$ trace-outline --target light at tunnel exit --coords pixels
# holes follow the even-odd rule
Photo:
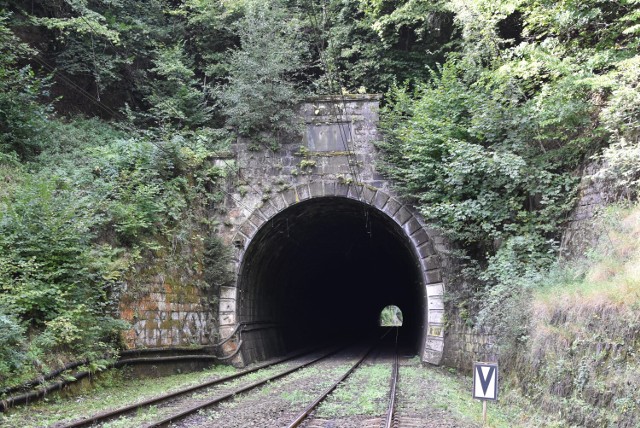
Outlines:
[[[402,326],[403,322],[403,318],[402,311],[397,306],[393,305],[386,306],[381,312],[380,315],[379,325],[383,327],[398,327]]]

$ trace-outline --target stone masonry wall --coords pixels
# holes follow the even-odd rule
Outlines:
[[[359,200],[387,213],[404,229],[415,246],[425,271],[426,291],[429,301],[429,308],[425,308],[429,325],[425,333],[426,338],[423,359],[438,364],[443,352],[443,282],[439,267],[447,264],[447,244],[438,233],[425,227],[414,207],[403,202],[395,196],[391,183],[376,171],[377,153],[374,142],[378,140],[378,95],[348,95],[350,96],[317,98],[304,104],[301,109],[303,137],[284,142],[276,149],[249,139],[239,139],[235,145],[237,168],[236,186],[227,190],[231,193],[227,199],[228,214],[221,232],[225,241],[235,248],[234,262],[230,269],[238,274],[243,254],[256,230],[281,210],[294,203],[313,197],[335,195]],[[222,288],[219,313],[220,338],[228,338],[238,328],[238,289],[233,284]],[[239,340],[231,340],[222,348],[225,355],[233,354],[239,347]],[[251,348],[250,337],[246,335],[242,347]],[[439,260],[434,264],[425,258],[431,257]]]
[[[126,345],[130,348],[146,348],[171,346],[206,345],[212,343],[214,336],[212,318],[213,314],[209,305],[204,303],[198,288],[194,286],[178,286],[166,282],[163,276],[159,275],[154,277],[143,295],[139,296],[125,294],[120,304],[121,317],[132,325],[131,329],[125,332],[124,338]]]
[[[390,185],[374,170],[375,158],[372,142],[378,140],[378,95],[345,96],[344,102],[337,102],[335,97],[318,98],[303,105],[301,109],[302,138],[281,142],[276,151],[251,139],[239,138],[234,147],[237,169],[234,185],[227,189],[229,194],[225,202],[228,212],[220,231],[224,241],[236,250],[234,263],[229,267],[232,272],[238,272],[240,256],[245,242],[234,242],[251,217],[271,199],[301,185],[326,181],[347,184],[356,181],[387,190]],[[222,287],[220,303],[220,337],[226,338],[237,328],[235,284],[229,287]],[[237,344],[231,341],[223,349],[225,354],[232,352]],[[329,126],[338,122],[342,128]]]
[[[582,174],[582,179],[580,184],[577,202],[575,207],[569,216],[566,228],[563,234],[561,245],[561,256],[565,259],[571,259],[582,256],[585,250],[595,246],[597,237],[601,234],[594,226],[593,220],[597,211],[616,199],[615,193],[607,183],[592,178],[600,168],[600,165],[594,163],[586,167]]]
[[[443,353],[444,285],[440,268],[447,265],[447,243],[435,232],[426,228],[415,208],[395,196],[391,183],[376,171],[377,151],[373,143],[378,140],[378,97],[374,95],[352,95],[354,96],[317,98],[303,105],[301,111],[303,135],[274,147],[249,139],[238,139],[233,148],[233,156],[215,162],[231,167],[224,204],[225,210],[210,220],[218,222],[220,237],[235,251],[228,271],[238,274],[241,259],[248,243],[247,239],[269,218],[288,205],[310,197],[333,195],[357,199],[389,215],[407,234],[423,266],[429,307],[425,308],[429,325],[425,335],[424,359],[438,364]],[[238,292],[235,282],[221,287],[216,299],[216,311],[200,293],[196,278],[173,278],[160,267],[149,279],[141,295],[132,290],[125,291],[120,308],[122,317],[134,326],[124,337],[129,347],[154,347],[213,343],[233,336],[238,330],[237,302]],[[233,354],[241,344],[239,338],[225,342],[221,350],[224,355]],[[251,346],[249,334],[245,334],[245,346]],[[259,337],[269,337],[266,332]]]
[[[496,338],[488,332],[478,330],[465,324],[463,320],[457,318],[447,326],[445,337],[445,351],[443,361],[444,366],[457,368],[467,372],[471,372],[474,362],[494,362],[498,361]]]

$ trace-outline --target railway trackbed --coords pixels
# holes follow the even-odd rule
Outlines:
[[[341,398],[331,396],[337,389],[351,382],[350,376],[357,372],[362,376],[366,371],[357,371],[364,366],[382,368],[385,373],[385,381],[375,386],[385,395],[385,383],[391,386],[391,393],[387,390],[388,399],[386,416],[380,411],[379,423],[371,420],[376,428],[394,426],[393,409],[395,397],[394,385],[397,378],[397,364],[389,364],[388,355],[381,359],[380,355],[388,351],[381,351],[380,343],[366,346],[352,346],[328,358],[319,360],[297,373],[258,390],[251,390],[238,399],[201,413],[192,415],[172,425],[148,425],[152,426],[201,427],[243,427],[248,426],[271,427],[313,427],[320,421],[314,417],[319,406],[329,400],[334,407]],[[319,426],[341,426],[330,422]],[[297,395],[300,399],[290,399]]]
[[[380,354],[380,342],[369,346],[358,345],[301,355],[294,355],[224,377],[118,409],[91,416],[70,423],[55,425],[56,428],[69,428],[95,426],[115,427],[132,426],[149,428],[156,427],[224,427],[247,426],[284,427],[290,428],[328,426],[315,416],[319,406],[326,401],[336,389],[348,382],[348,378],[366,362],[374,366]],[[394,417],[395,390],[398,377],[398,357],[396,348],[390,370],[387,354],[384,367],[388,384],[386,412],[380,411],[376,417],[361,421],[359,426],[392,428],[399,426],[400,421]],[[279,407],[277,402],[284,397],[287,402]],[[378,385],[378,390],[385,390],[385,385]]]
[[[84,418],[70,422],[60,423],[53,426],[56,428],[75,428],[97,426],[106,422],[138,412],[142,409],[149,408],[153,406],[165,405],[173,401],[178,400],[228,382],[245,377],[263,370],[278,366],[297,359],[304,360],[286,372],[292,372],[320,359],[325,358],[336,352],[336,349],[323,353],[320,357],[316,357],[309,361],[305,361],[305,356],[314,355],[307,350],[290,355],[271,361],[256,366],[230,375],[203,382],[196,385],[129,405],[116,409],[106,411]],[[272,379],[267,379],[266,382]]]
[[[325,358],[320,358],[331,349],[316,350],[254,366],[251,372],[235,370],[229,367],[215,366],[205,372],[159,378],[132,379],[121,373],[107,373],[106,378],[97,380],[95,388],[77,392],[72,391],[66,396],[53,396],[44,401],[17,407],[6,413],[0,413],[0,426],[10,428],[55,428],[72,427],[137,428],[151,426],[231,428],[287,428],[304,412],[306,416],[297,424],[304,428],[479,428],[477,403],[468,399],[469,377],[446,369],[423,366],[408,343],[401,340],[399,355],[395,347],[390,333],[385,341],[372,350],[357,368],[351,369],[368,349],[362,345],[345,347]],[[494,414],[489,417],[501,418],[503,422],[521,413]],[[271,377],[301,365],[305,366],[275,379]],[[303,412],[316,400],[320,404],[310,411]],[[394,380],[398,390],[397,399],[391,391]],[[508,407],[509,412],[521,410]],[[325,393],[337,384],[330,394]],[[391,375],[399,369],[399,376]],[[182,414],[187,410],[194,410],[189,414]]]
[[[391,428],[400,426],[400,421],[396,419],[394,410],[397,392],[397,383],[399,375],[399,368],[397,338],[398,329],[395,329],[395,339],[388,399],[386,414],[382,417],[365,420],[359,423],[364,428]],[[312,412],[323,402],[328,398],[330,394],[352,374],[365,360],[373,348],[370,348],[345,374],[319,396],[286,427],[289,428],[295,428],[303,426],[306,428],[322,428],[325,426],[324,421],[311,418]]]

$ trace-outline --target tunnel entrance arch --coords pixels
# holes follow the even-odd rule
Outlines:
[[[434,364],[439,364],[442,357],[444,308],[442,298],[444,287],[442,282],[440,257],[434,251],[432,239],[417,215],[413,211],[383,190],[365,186],[324,181],[301,185],[273,197],[256,210],[240,228],[234,240],[236,248],[236,283],[221,290],[219,313],[221,336],[231,338],[223,349],[226,355],[234,357],[238,365],[271,357],[298,347],[344,337],[360,337],[364,334],[373,334],[379,322],[380,308],[390,301],[399,302],[403,308],[405,330],[422,360]]]

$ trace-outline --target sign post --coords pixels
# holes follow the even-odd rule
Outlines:
[[[483,425],[486,425],[487,419],[487,401],[489,400],[496,401],[498,397],[498,363],[475,362],[473,368],[473,398],[482,400],[483,404]]]

